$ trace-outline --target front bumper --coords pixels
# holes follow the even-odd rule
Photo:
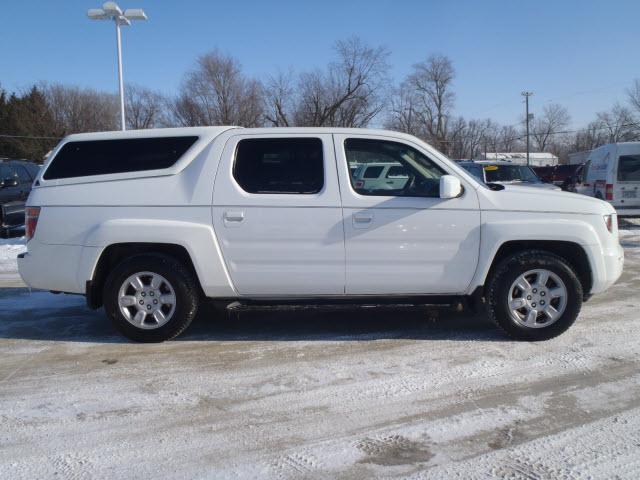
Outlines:
[[[624,250],[619,244],[603,250],[599,267],[593,272],[593,285],[590,293],[593,294],[601,293],[609,288],[618,280],[622,273],[624,262]]]

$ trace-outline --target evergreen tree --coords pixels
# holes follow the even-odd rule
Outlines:
[[[34,86],[28,92],[21,96],[12,93],[7,100],[5,90],[0,92],[0,135],[7,135],[0,137],[0,156],[15,158],[22,158],[42,163],[44,156],[57,142],[60,135],[60,129],[56,126],[44,96],[40,90]]]

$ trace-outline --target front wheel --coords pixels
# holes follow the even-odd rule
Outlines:
[[[184,331],[195,317],[198,307],[199,299],[198,290],[192,274],[183,264],[171,257],[158,254],[146,254],[128,258],[119,264],[109,275],[105,283],[103,298],[106,312],[118,330],[130,339],[141,342],[161,342],[175,337]]]
[[[530,250],[517,253],[507,258],[500,263],[489,280],[488,297],[488,310],[490,319],[513,338],[525,340],[546,340],[557,336],[565,331],[573,324],[581,309],[583,294],[582,286],[571,266],[558,256],[545,251]]]

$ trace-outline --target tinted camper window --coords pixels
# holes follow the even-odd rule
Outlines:
[[[322,141],[318,138],[263,138],[241,140],[237,146],[233,175],[242,189],[249,193],[258,194],[316,194],[322,189],[324,182],[323,156]]]
[[[152,170],[163,169],[173,166],[183,154],[195,143],[198,137],[194,136],[186,137],[167,137],[103,140],[69,142],[62,147],[47,169],[43,177],[46,180]]]

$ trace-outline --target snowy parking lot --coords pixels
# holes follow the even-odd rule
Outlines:
[[[355,310],[335,312],[250,312],[232,320],[209,309],[200,315],[189,330],[175,341],[150,345],[133,344],[115,332],[103,314],[86,309],[83,298],[28,290],[20,283],[15,270],[15,255],[24,249],[21,240],[2,240],[0,253],[0,478],[334,478],[640,478],[640,236],[640,222],[622,224],[621,237],[626,257],[624,275],[610,291],[588,301],[575,325],[561,337],[542,343],[511,342],[483,318],[442,312],[437,315],[418,309]]]

